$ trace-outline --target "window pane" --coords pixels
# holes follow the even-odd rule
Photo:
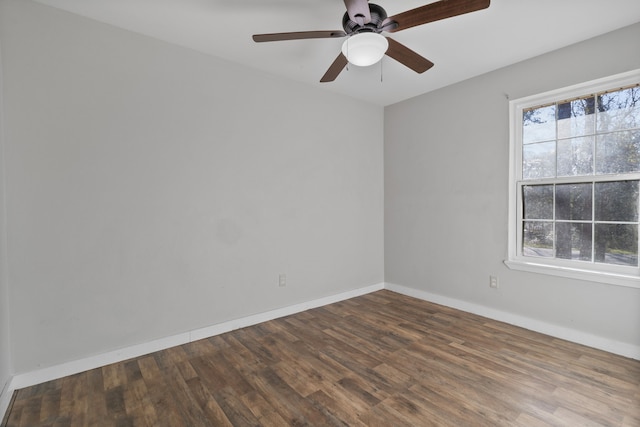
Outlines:
[[[553,224],[549,222],[529,221],[523,222],[523,254],[527,256],[553,257]]]
[[[535,186],[523,186],[523,203],[524,219],[553,219],[553,185],[537,185]]]
[[[555,211],[557,220],[591,220],[592,216],[592,183],[585,183],[583,184],[564,184],[556,186]]]
[[[581,260],[586,261],[591,261],[592,253],[592,227],[591,223],[556,223],[556,258]]]
[[[598,96],[597,128],[599,132],[608,132],[636,128],[640,127],[640,87],[634,87],[604,94]]]
[[[639,181],[634,180],[628,181],[620,181],[595,183],[595,217],[596,221],[614,221],[637,222],[638,218]]]
[[[602,135],[598,135],[596,149],[596,173],[601,174],[635,172],[640,171],[640,130],[617,132]]]
[[[558,138],[567,138],[586,135],[593,135],[595,130],[595,98],[592,96],[564,103],[558,104]]]
[[[558,161],[558,176],[570,176],[589,175],[593,174],[593,152],[594,136],[561,140],[557,142]]]
[[[556,136],[556,122],[555,117],[556,105],[550,105],[552,106],[543,107],[523,112],[523,143],[528,144],[534,142],[553,140]]]
[[[609,264],[613,264],[634,266],[638,265],[638,225],[616,224],[595,224],[595,246],[596,244],[595,258],[596,262],[601,262]]]
[[[523,148],[523,179],[531,179],[555,177],[556,163],[555,141],[540,143],[525,145]]]

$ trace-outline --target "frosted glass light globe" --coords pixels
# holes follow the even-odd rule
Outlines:
[[[366,32],[353,35],[346,40],[342,46],[342,52],[350,63],[357,66],[370,66],[380,61],[384,55],[388,48],[388,42],[386,38],[380,34],[371,32]]]

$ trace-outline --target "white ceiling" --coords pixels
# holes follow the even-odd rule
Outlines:
[[[342,0],[35,0],[41,3],[254,68],[270,73],[380,105],[389,105],[420,94],[635,23],[640,21],[640,0],[493,0],[487,9],[397,32],[391,36],[436,64],[432,69],[422,74],[418,74],[387,57],[379,64],[366,68],[351,66],[330,83],[318,83],[321,77],[338,54],[344,39],[326,39],[285,41],[257,44],[252,41],[251,34],[315,30],[342,30],[341,21],[346,8]],[[373,0],[387,11],[389,16],[430,3],[434,0]]]

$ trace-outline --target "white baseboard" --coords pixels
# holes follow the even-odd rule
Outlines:
[[[10,404],[12,399],[13,391],[11,384],[12,379],[10,377],[6,383],[2,385],[2,389],[0,389],[0,423],[1,423]]]
[[[15,375],[11,381],[8,390],[9,396],[15,390],[60,378],[151,353],[205,338],[297,313],[384,289],[384,283],[377,284],[321,298],[266,312],[228,321],[218,324],[190,331],[148,342],[93,356],[37,370]]]
[[[499,310],[473,303],[391,283],[385,283],[385,289],[405,295],[442,305],[521,327],[526,329],[609,352],[631,358],[640,360],[640,346],[617,341],[569,328],[556,325],[535,319]]]

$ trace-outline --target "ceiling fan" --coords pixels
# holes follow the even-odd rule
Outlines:
[[[348,63],[364,66],[371,65],[379,61],[385,54],[418,73],[423,73],[435,64],[402,44],[389,37],[383,36],[382,32],[392,33],[428,23],[488,8],[491,0],[442,0],[388,17],[386,12],[382,7],[364,0],[344,0],[347,11],[343,17],[342,23],[344,31],[311,31],[259,34],[253,35],[253,41],[261,42],[322,38],[333,38],[350,37],[343,43],[342,50],[321,79],[321,82],[333,82]]]

